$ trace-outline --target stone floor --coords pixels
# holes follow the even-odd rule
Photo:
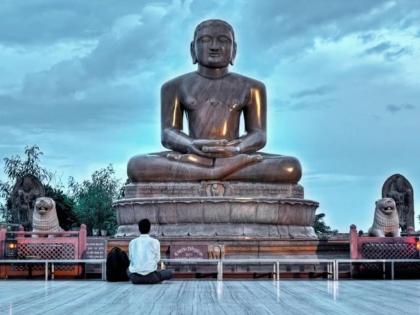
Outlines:
[[[128,283],[109,283],[101,281],[42,281],[6,280],[0,282],[0,314],[160,314],[242,314],[381,314],[420,314],[420,280],[380,280],[372,281],[342,280],[337,282],[326,280],[283,280],[279,282],[271,281],[169,281],[160,285],[148,286],[135,286]]]

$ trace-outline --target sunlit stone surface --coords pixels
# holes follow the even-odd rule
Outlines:
[[[360,281],[354,280],[332,281],[282,280],[278,282],[269,280],[265,281],[169,281],[159,285],[149,286],[134,286],[128,283],[110,283],[99,281],[8,281],[0,281],[0,314],[161,314],[298,314],[420,314],[420,280],[389,281],[385,280],[373,281]]]

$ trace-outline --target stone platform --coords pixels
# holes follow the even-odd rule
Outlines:
[[[302,185],[211,181],[203,182],[157,183],[139,183],[126,185],[124,199],[118,200],[113,204],[117,214],[117,221],[119,225],[117,236],[133,236],[138,235],[137,221],[147,217],[152,222],[152,234],[160,236],[243,236],[292,238],[317,238],[312,227],[318,202],[303,199],[304,194]]]
[[[193,315],[248,314],[270,315],[275,314],[289,315],[304,314],[318,315],[333,314],[398,314],[419,315],[420,281],[389,280],[369,281],[365,280],[339,281],[315,281],[311,280],[275,281],[189,281],[170,280],[154,286],[135,286],[125,282],[85,281],[16,281],[0,281],[0,314],[29,314],[33,315],[58,314],[151,314],[168,315],[189,314]]]

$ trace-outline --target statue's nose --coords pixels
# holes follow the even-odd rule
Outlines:
[[[210,45],[210,50],[212,51],[216,51],[220,49],[220,46],[217,40],[212,40],[211,44]]]

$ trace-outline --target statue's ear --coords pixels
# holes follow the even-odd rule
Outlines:
[[[193,64],[196,64],[197,62],[197,57],[196,55],[194,42],[193,40],[190,45],[190,51],[192,59]]]
[[[234,60],[236,56],[237,46],[236,42],[233,42],[232,55],[231,54],[230,64],[233,65],[234,65]]]

